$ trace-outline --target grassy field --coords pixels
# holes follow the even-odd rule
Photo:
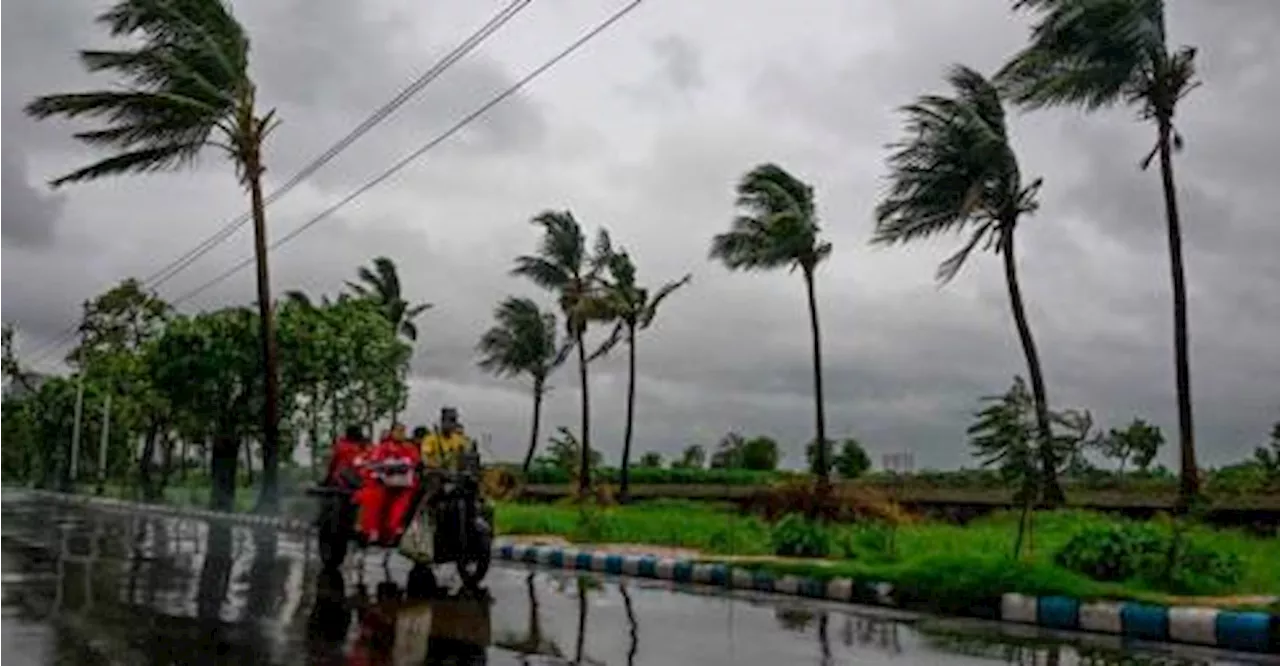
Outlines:
[[[1011,558],[1018,517],[1005,512],[961,526],[935,522],[914,522],[893,530],[871,526],[837,525],[829,527],[834,557],[823,560],[751,561],[749,566],[778,572],[826,578],[841,576],[894,583],[901,594],[929,599],[941,610],[963,610],[963,605],[1003,592],[1164,602],[1172,600],[1161,583],[1136,580],[1104,584],[1054,564],[1054,555],[1077,532],[1089,526],[1116,524],[1118,519],[1084,511],[1041,512],[1036,518],[1030,551],[1017,561]],[[574,506],[501,503],[496,507],[498,533],[557,535],[578,543],[641,543],[697,549],[710,556],[772,555],[771,528],[762,520],[736,512],[726,505],[677,501],[656,501],[630,506],[582,511]],[[1239,556],[1245,569],[1244,578],[1230,589],[1205,590],[1221,595],[1280,595],[1280,539],[1255,537],[1238,531],[1192,527],[1187,539]],[[1224,605],[1254,607],[1255,603],[1227,600]]]

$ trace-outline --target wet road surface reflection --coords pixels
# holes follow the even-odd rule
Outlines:
[[[1047,665],[1276,663],[1263,657],[1166,646],[1127,645],[1112,638],[1044,633],[1034,629],[971,621],[923,618],[878,610],[775,597],[715,593],[663,584],[496,565],[488,576],[489,599],[451,597],[430,601],[406,599],[407,564],[395,557],[386,568],[380,555],[337,575],[321,574],[312,544],[300,536],[210,522],[52,506],[6,494],[2,507],[3,620],[1,641],[5,666],[64,664],[414,664],[561,664],[649,666],[709,665],[988,664]]]

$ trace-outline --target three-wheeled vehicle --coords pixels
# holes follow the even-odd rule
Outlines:
[[[384,464],[373,463],[365,468],[373,473],[361,475],[345,469],[339,476],[343,482],[315,487],[308,492],[320,498],[321,504],[316,521],[320,558],[327,571],[341,568],[350,546],[395,548],[415,563],[407,582],[410,589],[436,588],[432,564],[454,564],[465,589],[478,589],[489,569],[493,534],[493,510],[480,493],[481,468],[478,454],[473,448],[463,453],[455,469],[428,468],[422,465]],[[392,484],[411,492],[410,509],[403,514],[400,536],[388,541],[372,544],[358,528],[357,516],[361,508],[356,500],[356,491],[365,483]]]

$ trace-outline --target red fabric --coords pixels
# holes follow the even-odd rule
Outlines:
[[[353,467],[357,465],[361,456],[365,453],[366,447],[361,443],[341,437],[334,445],[330,459],[326,479],[328,483],[333,484],[336,480],[337,474],[349,467]]]
[[[355,500],[363,507],[360,529],[372,542],[384,542],[399,536],[404,529],[404,519],[411,507],[414,488],[389,488],[371,479],[357,494]],[[376,445],[365,460],[369,462],[386,462],[401,461],[415,466],[420,460],[420,449],[411,442],[399,442],[388,438]]]

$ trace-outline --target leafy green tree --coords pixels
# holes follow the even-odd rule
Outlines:
[[[1013,101],[1028,109],[1062,106],[1078,107],[1090,112],[1120,104],[1138,108],[1141,120],[1155,122],[1156,143],[1140,164],[1144,170],[1158,156],[1165,207],[1173,299],[1176,390],[1179,422],[1180,474],[1180,505],[1186,508],[1201,491],[1195,451],[1188,345],[1187,303],[1181,225],[1173,171],[1173,153],[1182,147],[1184,140],[1173,124],[1177,105],[1198,83],[1195,77],[1195,47],[1184,46],[1172,51],[1169,45],[1164,2],[1160,0],[1016,0],[1014,9],[1032,11],[1036,16],[1029,44],[1012,58],[996,77]]]
[[[111,155],[53,180],[54,186],[131,173],[143,173],[191,166],[206,146],[220,148],[232,161],[241,184],[249,190],[253,218],[259,316],[265,325],[260,328],[261,372],[265,373],[265,408],[262,412],[264,472],[260,508],[274,513],[278,505],[277,471],[277,365],[268,270],[264,196],[261,187],[263,142],[276,123],[274,111],[259,113],[255,85],[249,73],[249,38],[222,0],[121,0],[97,16],[113,37],[128,39],[128,47],[118,50],[82,50],[79,57],[87,71],[112,73],[116,80],[110,89],[42,96],[27,104],[26,113],[40,119],[52,117],[105,119],[105,127],[76,133],[74,137],[90,145],[114,150]]]
[[[1140,469],[1145,471],[1154,459],[1164,442],[1164,437],[1159,428],[1136,418],[1124,429],[1111,429],[1106,436],[1099,439],[1098,447],[1104,455],[1117,461],[1119,474],[1123,475],[1126,464],[1130,460]]]
[[[663,468],[663,462],[662,455],[657,452],[650,451],[643,454],[638,461],[638,466],[642,468],[655,469]]]
[[[1014,546],[1014,558],[1018,557],[1021,552],[1023,537],[1031,517],[1030,508],[1035,498],[1039,481],[1039,464],[1035,449],[1046,441],[1035,436],[1037,426],[1034,420],[1034,401],[1022,377],[1015,377],[1012,387],[1004,395],[983,397],[982,401],[989,405],[975,414],[976,421],[968,429],[971,447],[984,466],[998,468],[1003,480],[1015,489],[1014,500],[1022,504],[1023,509]]]
[[[807,293],[813,356],[815,412],[815,441],[826,441],[821,352],[821,338],[814,281],[817,268],[831,253],[832,245],[821,239],[813,188],[774,164],[761,164],[745,174],[736,186],[738,214],[728,231],[712,238],[710,257],[721,262],[730,270],[761,271],[787,267],[801,270]],[[830,481],[825,474],[819,477],[820,488],[825,489]],[[818,468],[828,469],[824,461]]]
[[[1019,220],[1037,210],[1036,194],[1042,182],[1038,179],[1025,183],[1008,135],[1004,112],[997,89],[975,70],[955,65],[947,76],[953,95],[926,95],[902,109],[905,116],[904,139],[894,144],[888,162],[891,182],[888,191],[876,209],[876,229],[872,243],[885,245],[915,242],[958,230],[969,230],[969,238],[959,251],[941,263],[935,277],[943,284],[954,278],[976,247],[991,249],[1001,256],[1011,311],[1028,368],[1039,438],[1048,443],[1053,436],[1042,367],[1024,307],[1015,258],[1015,233]],[[1053,446],[1040,446],[1044,502],[1058,506],[1065,500],[1057,477]]]
[[[662,302],[678,289],[688,284],[692,278],[691,274],[667,283],[651,294],[648,288],[640,286],[637,281],[635,264],[625,250],[606,247],[597,247],[597,260],[602,262],[606,271],[599,298],[605,317],[614,319],[616,323],[611,335],[593,356],[597,357],[605,354],[621,341],[626,343],[628,351],[628,378],[624,435],[619,492],[620,501],[626,502],[629,498],[629,467],[634,424],[637,356],[637,332],[648,329],[653,323]]]
[[[680,459],[672,462],[672,467],[686,469],[702,469],[706,462],[706,452],[703,446],[697,445],[689,445],[682,453]]]
[[[398,334],[411,341],[417,341],[418,331],[415,321],[422,313],[434,306],[430,303],[411,304],[404,298],[396,264],[389,257],[381,256],[374,259],[372,269],[364,266],[359,267],[357,273],[359,282],[346,282],[348,288],[358,297],[370,299],[379,305],[387,320]]]
[[[857,440],[851,437],[840,442],[828,440],[826,458],[829,468],[828,472],[833,471],[837,472],[842,479],[855,479],[871,468],[871,460]],[[815,441],[810,441],[806,446],[806,460],[812,473],[817,474],[817,449]]]
[[[766,436],[757,436],[746,441],[742,446],[741,468],[756,471],[771,471],[776,470],[780,457],[778,443],[771,438]]]
[[[532,380],[533,407],[529,447],[522,465],[523,473],[528,474],[534,458],[539,436],[542,402],[549,388],[546,383],[550,374],[564,362],[573,347],[558,340],[558,328],[555,313],[543,312],[533,300],[528,298],[508,297],[494,311],[495,324],[482,335],[478,345],[481,356],[479,366],[490,373],[507,377],[526,375]]]
[[[715,469],[739,469],[743,467],[742,457],[746,440],[739,434],[735,432],[729,432],[722,438],[710,460],[710,468]]]
[[[584,460],[581,443],[567,427],[562,426],[557,429],[557,434],[551,437],[549,441],[545,463],[567,472],[573,476],[581,477],[580,466]],[[598,468],[602,461],[601,456],[598,452],[592,451],[589,455],[589,464],[592,469]]]
[[[511,274],[529,279],[537,286],[555,293],[564,319],[568,336],[577,351],[581,402],[580,448],[581,452],[579,490],[585,496],[591,487],[590,404],[589,394],[588,359],[584,339],[589,323],[602,318],[603,314],[599,301],[599,277],[600,264],[592,255],[580,226],[571,211],[543,211],[530,222],[543,230],[543,237],[536,254],[517,257]],[[597,245],[608,247],[607,234],[602,230]]]

